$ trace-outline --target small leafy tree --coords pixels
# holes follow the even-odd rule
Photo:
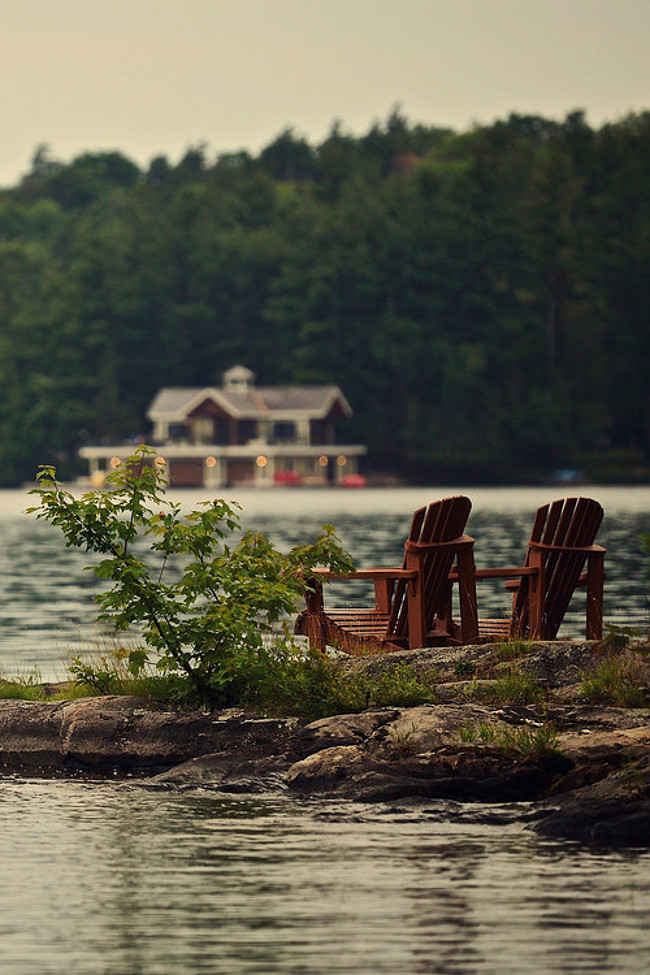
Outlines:
[[[106,488],[76,497],[58,483],[53,466],[39,468],[38,504],[28,510],[61,529],[68,547],[80,547],[103,556],[91,569],[111,586],[96,598],[100,606],[99,621],[109,622],[120,632],[137,625],[146,646],[128,652],[128,668],[134,676],[142,672],[152,653],[159,671],[185,678],[194,696],[211,705],[254,700],[265,681],[271,680],[279,659],[294,654],[285,621],[307,589],[315,566],[324,566],[336,572],[351,571],[352,562],[328,524],[314,543],[281,554],[265,535],[248,531],[242,533],[236,507],[220,499],[207,501],[184,517],[178,504],[164,499],[165,476],[154,449],[144,446],[107,476]]]

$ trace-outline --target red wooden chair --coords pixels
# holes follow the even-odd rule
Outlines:
[[[405,546],[405,554],[401,568],[375,568],[357,571],[342,578],[373,580],[376,602],[372,609],[325,609],[322,582],[323,577],[338,578],[325,570],[312,580],[311,589],[307,596],[307,607],[296,620],[294,633],[307,636],[311,647],[322,649],[328,644],[350,653],[369,651],[387,651],[425,646],[476,642],[478,635],[473,553],[473,539],[463,533],[471,507],[470,500],[462,495],[437,501],[415,511]],[[459,585],[460,623],[452,619],[452,578]]]
[[[476,579],[505,577],[509,580],[505,586],[513,590],[512,616],[509,620],[479,619],[479,639],[487,641],[519,637],[544,640],[555,639],[576,587],[583,586],[587,589],[586,617],[586,638],[595,640],[602,639],[604,564],[605,549],[593,543],[603,517],[603,509],[596,500],[585,498],[569,498],[539,507],[535,517],[524,565],[520,568],[476,569]]]

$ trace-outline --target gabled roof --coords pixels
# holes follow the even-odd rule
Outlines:
[[[190,414],[206,400],[211,400],[230,415],[238,419],[283,419],[300,418],[321,419],[329,415],[333,408],[338,405],[344,415],[349,416],[353,412],[338,386],[306,386],[302,387],[251,387],[244,392],[214,387],[165,387],[160,390],[149,407],[147,417],[153,421],[184,422]]]

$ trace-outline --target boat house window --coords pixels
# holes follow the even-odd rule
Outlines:
[[[288,421],[274,422],[273,435],[274,441],[277,443],[285,443],[294,441],[296,438],[296,430],[295,423]]]
[[[194,441],[199,444],[206,443],[211,443],[213,438],[214,432],[213,418],[210,416],[197,416],[194,421]]]

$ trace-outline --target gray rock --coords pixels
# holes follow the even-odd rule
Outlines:
[[[295,723],[294,719],[263,719],[237,710],[211,713],[172,711],[132,697],[107,696],[85,698],[60,703],[0,701],[0,765],[7,771],[30,771],[40,773],[56,771],[84,771],[98,773],[160,771],[201,755],[219,751],[234,752],[276,744]]]
[[[552,691],[542,704],[492,706],[452,696],[463,687],[461,663],[474,663],[477,675],[465,688],[492,678],[504,662],[494,647],[410,651],[345,662],[344,669],[364,669],[377,672],[407,663],[442,676],[432,703],[409,708],[373,708],[359,714],[338,715],[309,723],[293,718],[268,718],[240,709],[199,712],[177,711],[133,697],[96,697],[60,702],[0,701],[0,762],[6,772],[141,775],[138,787],[165,789],[211,789],[234,794],[288,791],[300,795],[370,802],[407,803],[456,802],[457,815],[476,822],[501,821],[508,802],[507,821],[520,821],[544,835],[562,836],[600,845],[650,847],[650,709],[590,706],[580,702],[576,678],[596,661],[600,648],[584,643],[539,644],[515,662],[520,671],[540,678]],[[535,732],[551,725],[558,733],[553,748],[535,746]],[[643,678],[644,656],[640,666],[634,665]]]

